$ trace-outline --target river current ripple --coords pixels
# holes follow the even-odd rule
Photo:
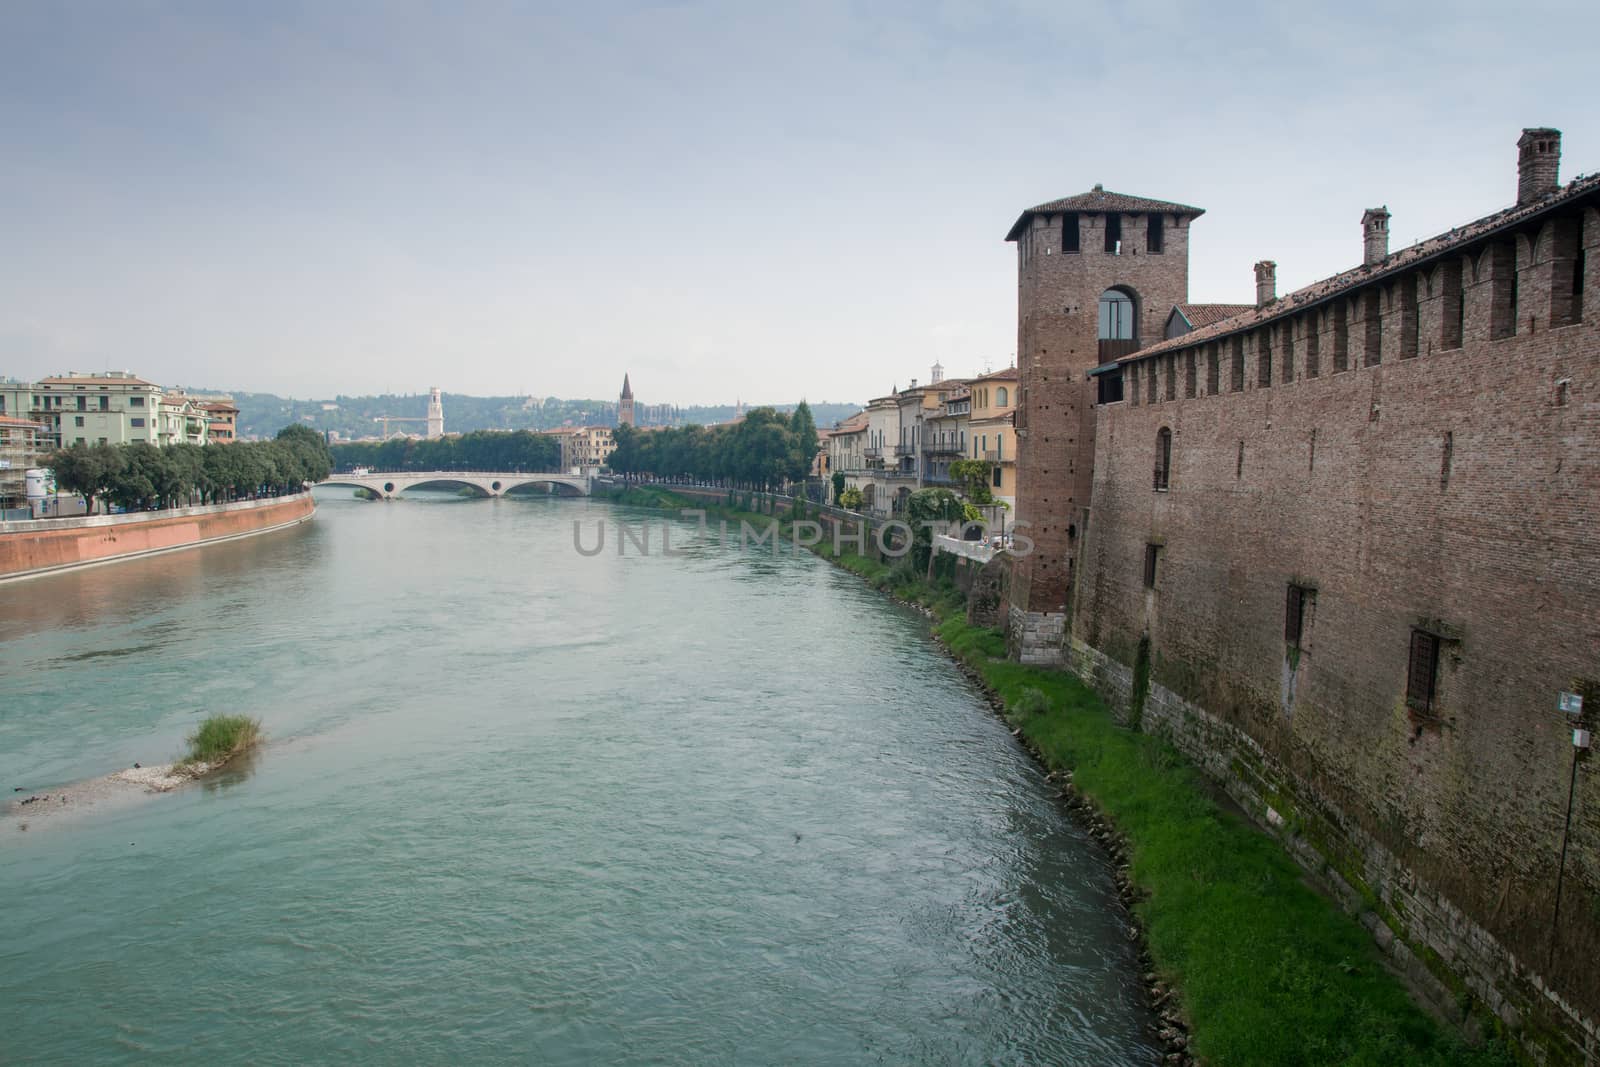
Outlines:
[[[249,765],[173,794],[104,801],[39,818],[0,818],[0,1062],[175,1061],[239,1062],[846,1063],[1146,1064],[1156,1062],[1130,944],[1105,859],[1066,817],[1037,769],[927,636],[925,622],[820,561],[696,543],[682,556],[574,552],[573,521],[642,521],[648,516],[597,502],[536,497],[481,501],[427,494],[380,505],[321,490],[318,518],[294,531],[4,587],[0,592],[0,783],[8,797],[171,757],[201,714],[229,709],[261,717],[271,742]]]

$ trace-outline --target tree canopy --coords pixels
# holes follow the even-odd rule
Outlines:
[[[272,441],[200,445],[180,443],[158,448],[144,441],[123,445],[81,443],[56,451],[46,460],[60,489],[84,495],[91,511],[99,499],[129,510],[175,507],[200,502],[214,503],[301,491],[306,485],[326,478],[331,470],[330,455],[320,435],[306,427],[288,426]]]
[[[616,473],[731,481],[752,488],[769,489],[806,478],[816,453],[816,429],[804,404],[791,416],[767,407],[752,410],[739,422],[708,427],[692,426],[645,431],[619,426],[614,437],[617,446],[608,463]]]
[[[356,466],[365,466],[388,471],[504,471],[553,472],[560,466],[560,443],[553,437],[524,430],[513,431],[477,431],[456,436],[420,439],[396,437],[380,442],[358,442],[335,445],[332,449],[333,462],[341,469]]]

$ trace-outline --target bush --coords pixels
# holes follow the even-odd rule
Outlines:
[[[1045,713],[1050,709],[1049,700],[1041,690],[1033,687],[1028,687],[1023,689],[1014,703],[1009,709],[1015,719],[1024,719]]]
[[[242,715],[212,715],[203,721],[193,734],[187,737],[188,753],[178,761],[180,767],[198,764],[219,765],[247,751],[259,743],[263,737],[259,720]]]

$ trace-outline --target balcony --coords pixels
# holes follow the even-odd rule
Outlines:
[[[898,457],[911,456],[915,454],[915,450],[914,446],[903,444],[896,444],[893,449],[894,455]]]
[[[1112,362],[1136,351],[1141,347],[1140,342],[1136,339],[1101,339],[1098,343],[1098,357],[1101,364]]]
[[[863,456],[868,460],[881,460],[884,455],[884,449],[881,447],[867,447],[863,449]]]
[[[997,451],[984,451],[979,454],[979,458],[992,463],[999,463],[1003,462],[1003,456]]]
[[[964,449],[958,443],[937,443],[923,446],[923,453],[930,456],[964,456]]]

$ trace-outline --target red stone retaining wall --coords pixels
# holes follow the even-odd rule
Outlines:
[[[177,509],[162,512],[0,523],[0,580],[26,576],[200,545],[207,542],[247,536],[310,519],[316,504],[309,492],[291,497]]]

